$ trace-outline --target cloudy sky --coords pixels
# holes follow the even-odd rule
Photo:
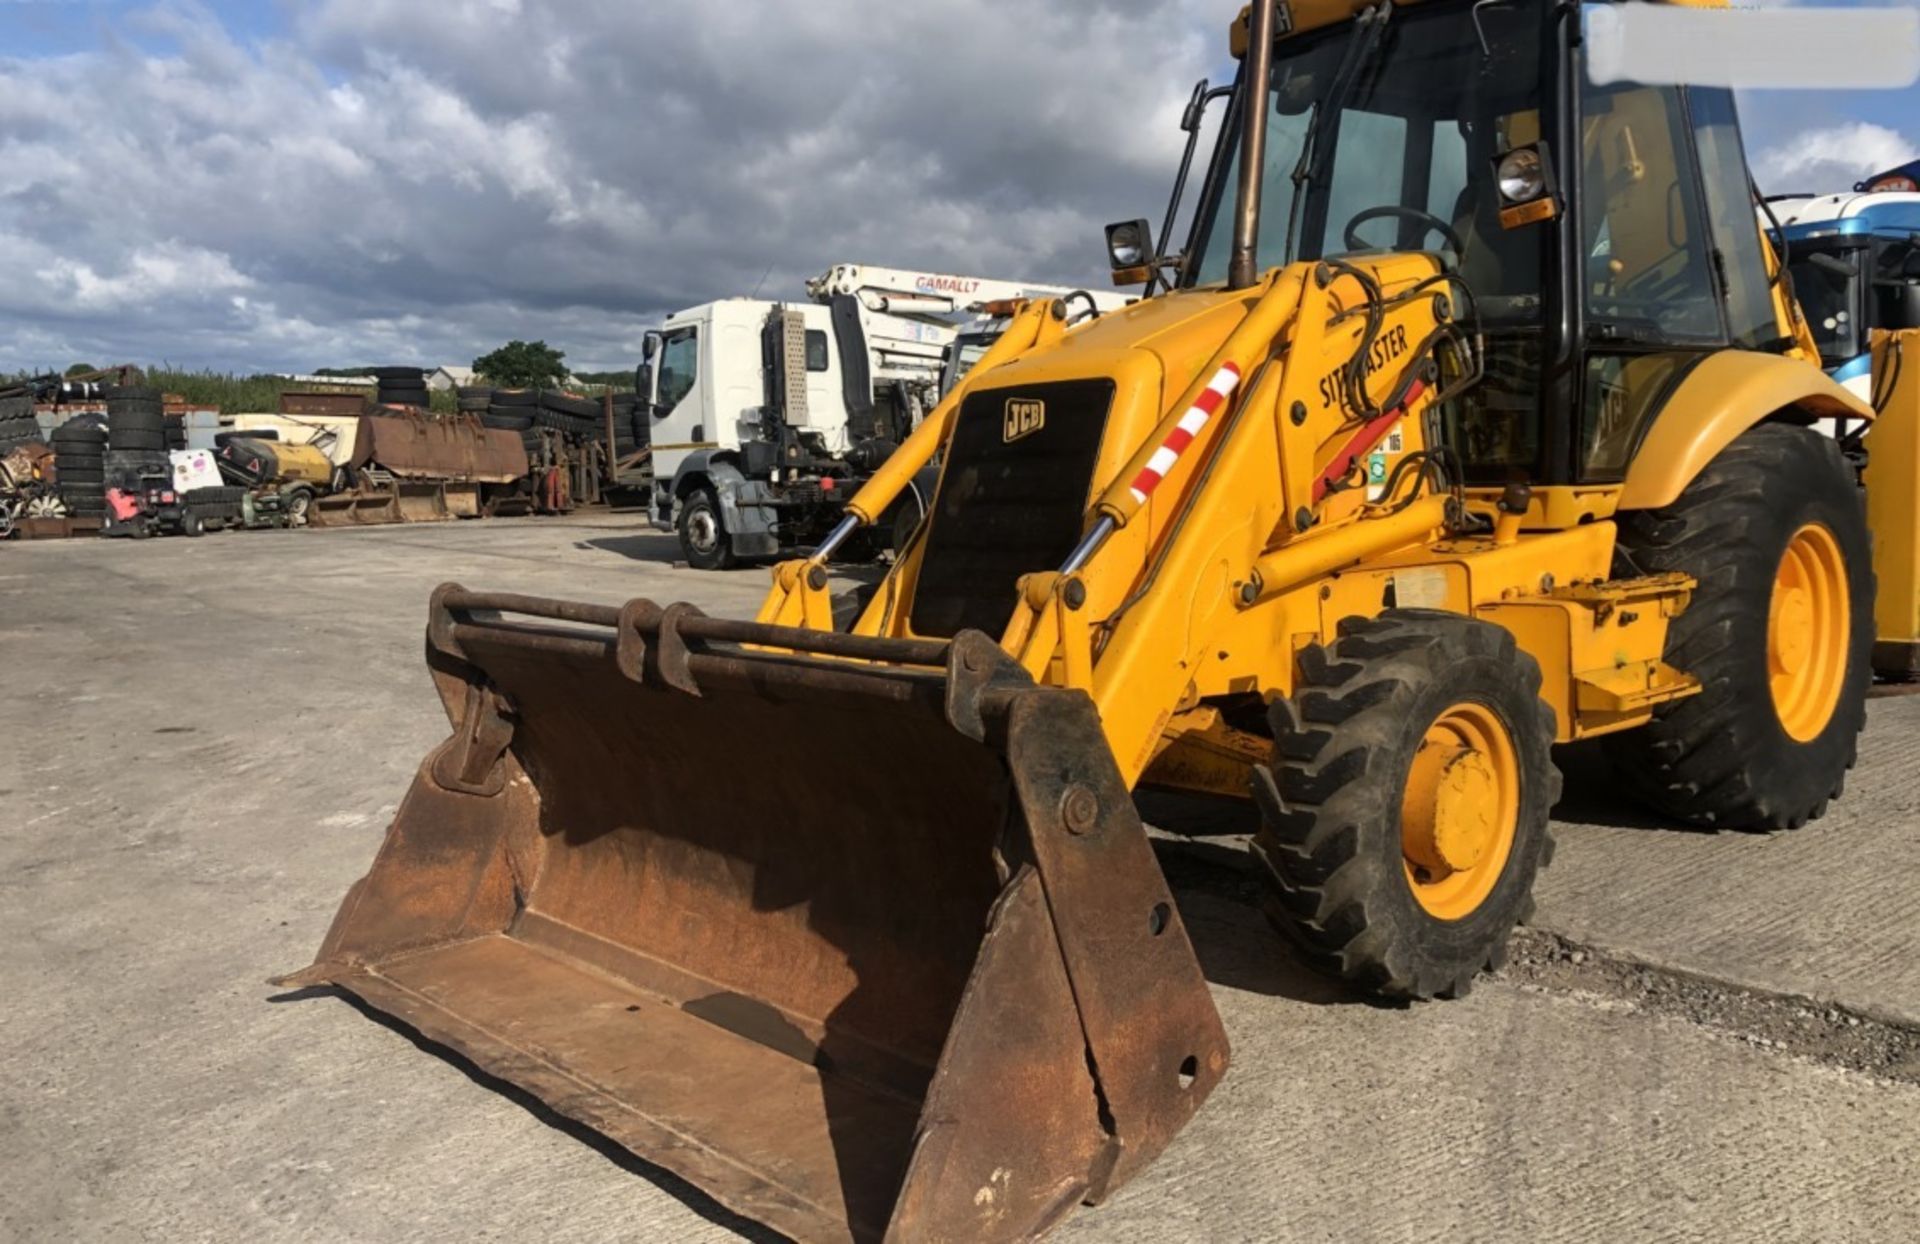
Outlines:
[[[0,0],[0,372],[93,360],[278,371],[370,362],[462,362],[512,336],[546,338],[582,367],[631,365],[643,330],[670,310],[731,293],[797,297],[802,279],[842,259],[1084,283],[1101,276],[1100,223],[1160,211],[1179,150],[1175,117],[1196,78],[1224,76],[1223,34],[1234,0],[138,0]],[[1744,98],[1750,154],[1765,189],[1834,189],[1920,153],[1920,91],[1764,94]]]

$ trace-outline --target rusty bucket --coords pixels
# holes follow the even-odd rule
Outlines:
[[[1188,939],[1088,697],[1035,685],[981,633],[940,641],[876,639],[774,628],[636,600],[620,608],[466,591],[450,584],[434,594],[426,653],[454,731],[422,766],[369,873],[349,891],[315,964],[284,983],[337,985],[705,1190],[721,1203],[801,1240],[1018,1240],[1040,1235],[1080,1203],[1096,1203],[1165,1147],[1225,1072],[1229,1047]]]

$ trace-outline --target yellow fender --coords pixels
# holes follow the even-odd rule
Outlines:
[[[1809,423],[1818,418],[1873,419],[1873,410],[1809,362],[1785,356],[1729,348],[1702,361],[1682,380],[1656,415],[1628,469],[1618,503],[1619,510],[1656,509],[1672,504],[1712,459],[1749,428],[1774,417]]]

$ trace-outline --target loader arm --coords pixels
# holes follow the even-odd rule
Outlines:
[[[860,527],[870,526],[893,505],[918,473],[934,460],[951,433],[952,422],[966,393],[979,377],[1064,331],[1064,309],[1058,300],[1034,300],[1022,304],[999,339],[980,358],[966,380],[953,388],[904,442],[846,504],[846,516],[824,543],[806,558],[789,559],[774,566],[771,588],[755,618],[767,624],[825,630],[834,629],[824,566],[841,543]]]
[[[1060,569],[1027,577],[1001,647],[1038,681],[1090,691],[1123,776],[1134,784],[1169,739],[1169,723],[1211,693],[1283,694],[1293,686],[1294,635],[1317,635],[1319,603],[1293,589],[1360,560],[1426,541],[1448,521],[1447,496],[1422,495],[1427,470],[1411,475],[1399,494],[1370,504],[1354,479],[1358,459],[1396,425],[1407,453],[1423,453],[1421,425],[1437,394],[1436,348],[1450,342],[1467,358],[1472,351],[1451,324],[1449,284],[1428,256],[1404,255],[1340,264],[1303,264],[1276,271],[1253,290],[1246,316],[1094,498],[1083,543]],[[1191,590],[1154,590],[1163,583]]]

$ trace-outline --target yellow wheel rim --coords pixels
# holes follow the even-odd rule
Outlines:
[[[1805,743],[1819,736],[1833,716],[1844,689],[1850,634],[1850,605],[1844,556],[1833,533],[1821,524],[1807,524],[1793,534],[1777,570],[1769,612],[1767,654],[1770,691],[1778,720],[1790,738]]]
[[[1520,769],[1516,751],[1506,727],[1489,707],[1464,701],[1449,708],[1428,728],[1410,766],[1402,803],[1402,844],[1406,879],[1416,901],[1428,914],[1443,920],[1461,920],[1479,908],[1495,888],[1511,856],[1518,824],[1521,792]]]

